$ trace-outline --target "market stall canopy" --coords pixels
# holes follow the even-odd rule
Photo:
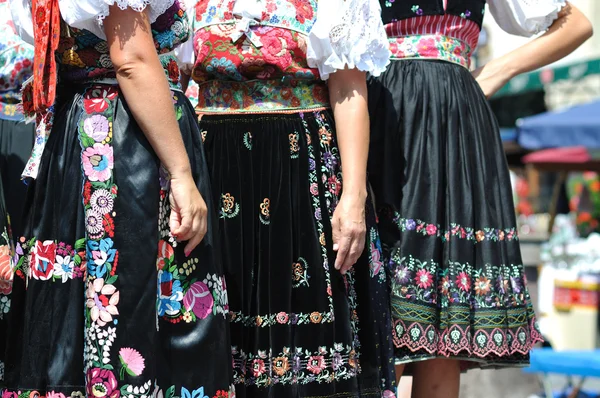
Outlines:
[[[518,142],[521,147],[531,150],[550,148],[581,146],[587,148],[600,148],[600,100],[588,104],[577,106],[558,112],[549,112],[534,116],[521,119],[517,122],[518,134]]]
[[[533,152],[523,157],[523,163],[535,165],[536,169],[548,171],[596,171],[600,170],[600,150],[591,149],[580,146],[578,147],[567,147],[547,149]]]
[[[495,94],[494,98],[510,95],[521,94],[521,93],[543,89],[545,85],[562,80],[577,80],[589,75],[600,74],[600,59],[585,61],[566,66],[560,66],[552,68],[547,68],[515,77],[511,81]]]

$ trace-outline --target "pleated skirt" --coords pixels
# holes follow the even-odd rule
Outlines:
[[[402,364],[439,357],[448,357],[463,360],[463,368],[527,366],[531,347],[541,339],[528,290],[519,246],[509,173],[497,122],[480,88],[467,69],[449,62],[421,60],[394,60],[383,76],[369,79],[369,104],[371,115],[372,144],[370,149],[369,176],[377,203],[385,260],[391,268],[391,298],[393,321],[392,331],[397,360]]]
[[[373,206],[367,208],[368,241],[365,251],[353,270],[344,276],[334,269],[335,254],[333,250],[331,219],[343,191],[341,163],[333,119],[329,110],[302,113],[253,115],[238,114],[203,116],[199,122],[206,149],[214,196],[219,212],[219,232],[223,247],[223,258],[230,299],[232,346],[237,397],[293,398],[306,397],[379,397],[385,391],[392,397],[393,368],[386,267],[383,265]]]
[[[227,292],[223,274],[216,228],[216,213],[209,200],[212,196],[204,153],[193,108],[182,92],[173,91],[174,105],[195,180],[209,207],[208,232],[201,244],[187,257],[169,232],[168,222],[170,214],[168,176],[135,120],[117,86],[106,84],[74,85],[68,90],[61,90],[53,128],[42,157],[38,178],[30,183],[27,202],[25,236],[17,243],[10,310],[7,315],[4,398],[22,396],[77,396],[146,398],[150,396],[215,397],[233,397],[229,335]]]

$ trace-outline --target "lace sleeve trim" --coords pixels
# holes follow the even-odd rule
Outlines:
[[[551,26],[558,17],[560,12],[566,5],[566,0],[489,0],[490,10],[499,26],[508,33],[523,36],[532,36],[545,31]]]
[[[109,7],[115,5],[123,10],[130,8],[136,11],[141,12],[148,8],[149,23],[153,23],[174,4],[175,0],[60,0],[61,14],[66,23],[76,28],[89,30],[100,38],[105,39],[105,35],[103,29],[103,20],[110,14]]]
[[[379,2],[375,0],[344,0],[340,1],[320,0],[318,4],[317,20],[309,36],[308,49],[308,59],[310,67],[318,67],[322,79],[326,81],[331,73],[346,68],[355,68],[376,76],[380,75],[385,69],[389,63],[390,54],[387,38],[381,18]],[[332,21],[331,15],[341,15],[341,18]]]

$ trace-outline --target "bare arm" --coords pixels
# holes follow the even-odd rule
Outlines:
[[[473,73],[487,97],[491,96],[512,78],[516,76],[542,67],[564,58],[592,36],[593,28],[587,17],[582,14],[580,10],[568,2],[557,18],[545,34],[514,50],[505,55],[493,60]]]
[[[179,240],[190,240],[185,250],[187,254],[200,242],[206,231],[206,206],[199,193],[193,180],[189,161],[175,116],[172,95],[156,51],[147,15],[130,9],[122,10],[115,6],[111,6],[109,15],[104,19],[104,27],[109,46],[110,56],[115,68],[118,82],[121,90],[135,119],[162,163],[171,175],[172,204],[171,231]]]
[[[332,222],[334,245],[334,250],[338,251],[335,267],[344,273],[354,265],[364,250],[366,228],[365,223],[365,203],[367,195],[367,178],[366,174],[369,142],[369,119],[368,115],[366,77],[364,73],[357,70],[341,70],[331,75],[329,81],[330,100],[332,105],[335,120],[343,174],[343,185],[342,196],[334,214]]]

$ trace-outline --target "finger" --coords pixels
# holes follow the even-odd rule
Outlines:
[[[358,232],[352,239],[350,244],[350,248],[347,256],[345,261],[340,270],[344,274],[352,268],[358,261],[364,251],[365,247],[365,242],[364,233]]]
[[[172,235],[178,240],[180,238],[177,236],[177,232],[179,229],[181,224],[181,220],[180,215],[178,211],[174,209],[171,209],[169,221],[169,227]]]
[[[339,248],[340,226],[339,218],[334,215],[332,219],[331,226],[332,224],[332,232],[333,250],[338,252]]]
[[[341,237],[338,243],[339,244],[336,257],[335,268],[339,271],[344,263],[345,263],[346,257],[348,254],[350,246],[350,241],[349,237],[345,236]]]
[[[179,228],[175,232],[175,233],[181,241],[185,241],[191,239],[192,235],[191,231],[193,219],[191,215],[180,212],[180,224]]]
[[[194,223],[192,228],[193,232],[193,236],[188,242],[184,250],[187,257],[189,257],[190,253],[200,244],[203,239],[205,235],[207,230],[207,226],[206,215],[200,215],[194,219]]]

